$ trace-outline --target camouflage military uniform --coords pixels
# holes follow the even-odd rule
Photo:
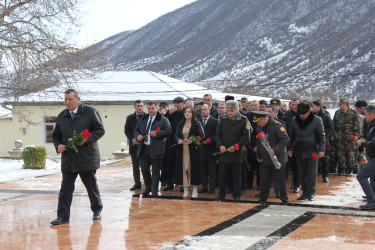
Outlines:
[[[349,107],[346,112],[340,109],[336,111],[333,119],[334,131],[334,139],[337,151],[338,159],[339,170],[339,174],[345,171],[349,174],[352,173],[355,166],[355,158],[354,156],[356,148],[356,144],[354,138],[355,136],[360,137],[360,123],[358,113],[354,110]]]

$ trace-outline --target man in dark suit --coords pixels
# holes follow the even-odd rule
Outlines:
[[[202,117],[198,120],[202,123],[204,130],[205,138],[202,147],[202,163],[201,180],[202,188],[197,193],[203,193],[208,192],[208,178],[209,180],[209,193],[212,194],[215,192],[216,176],[216,157],[212,154],[216,152],[216,143],[215,136],[216,130],[218,123],[218,119],[214,118],[210,115],[210,110],[207,104],[203,104],[201,108]]]
[[[96,171],[100,166],[100,157],[98,144],[97,142],[105,133],[99,113],[92,107],[80,104],[80,98],[76,90],[72,89],[65,90],[65,104],[67,109],[63,110],[58,116],[56,121],[56,125],[52,135],[55,147],[57,152],[62,154],[61,159],[62,182],[58,202],[57,218],[50,223],[54,225],[69,223],[70,215],[70,208],[72,201],[74,189],[74,184],[77,176],[79,175],[87,190],[91,205],[91,209],[93,212],[93,220],[101,219],[102,204],[96,178]],[[78,153],[71,148],[67,148],[68,140],[75,132],[79,134],[85,130],[88,130],[89,134],[87,139],[82,141],[77,147]]]
[[[145,114],[143,111],[143,107],[144,107],[142,100],[139,100],[135,101],[134,106],[135,112],[127,117],[124,130],[125,130],[125,134],[128,139],[129,151],[131,158],[132,162],[133,172],[134,185],[129,189],[132,190],[141,189],[140,172],[140,167],[139,160],[137,156],[137,150],[138,148],[136,144],[136,139],[134,135],[134,131],[138,122]]]
[[[212,98],[211,94],[205,94],[203,98],[204,104],[207,104],[209,107],[210,111],[210,115],[215,118],[218,118],[218,111],[216,107],[212,105]]]
[[[139,143],[138,148],[137,155],[140,161],[142,173],[145,185],[145,189],[142,195],[148,195],[151,191],[153,196],[157,196],[161,168],[162,168],[166,150],[166,139],[171,133],[171,127],[167,118],[158,113],[156,103],[151,101],[147,103],[148,114],[142,117],[135,128],[134,135]],[[152,173],[151,175],[150,168],[152,164]]]

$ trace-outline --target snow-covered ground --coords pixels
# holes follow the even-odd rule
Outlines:
[[[61,162],[59,158],[47,158],[46,163],[46,169],[37,170],[29,169],[23,169],[23,159],[17,160],[2,158],[0,158],[0,183],[9,181],[22,179],[33,178],[39,176],[54,174],[61,172],[60,164]],[[106,160],[101,162],[101,164],[106,164],[119,160]]]

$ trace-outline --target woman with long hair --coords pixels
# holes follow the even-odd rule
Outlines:
[[[200,178],[202,162],[201,140],[198,138],[204,138],[204,132],[203,128],[201,124],[197,119],[195,110],[189,107],[184,109],[184,119],[180,123],[177,128],[176,133],[176,141],[178,142],[177,151],[175,173],[175,184],[179,185],[183,185],[184,189],[184,197],[189,197],[189,189],[192,185],[193,188],[192,197],[195,198],[198,196],[197,188],[200,183]]]

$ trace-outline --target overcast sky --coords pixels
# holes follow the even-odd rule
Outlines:
[[[76,40],[81,45],[87,45],[95,43],[125,30],[132,30],[140,28],[155,19],[167,13],[197,0],[85,0],[84,5],[83,3],[84,10],[87,14],[82,20],[82,28]]]

